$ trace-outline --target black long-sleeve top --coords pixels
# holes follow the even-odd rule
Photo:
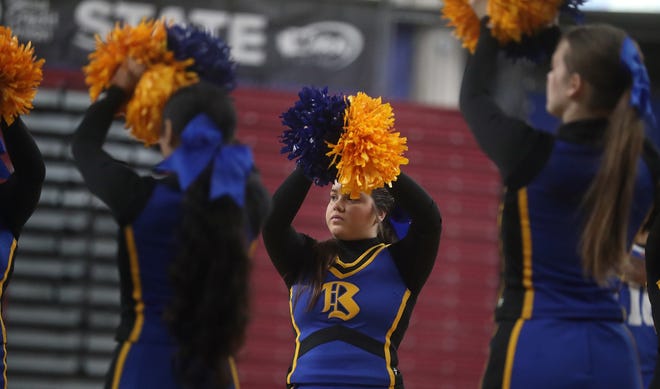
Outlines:
[[[120,225],[125,225],[133,220],[140,212],[149,198],[156,183],[155,179],[151,177],[142,177],[126,164],[111,157],[102,147],[116,113],[127,97],[124,91],[120,87],[112,86],[106,91],[106,95],[98,100],[88,108],[81,123],[75,133],[72,142],[72,151],[75,163],[90,191],[107,205]]]
[[[439,210],[432,198],[408,176],[402,173],[389,189],[398,205],[408,213],[412,220],[408,233],[403,239],[391,245],[389,249],[398,270],[407,288],[414,294],[418,294],[433,268],[439,244],[442,220]],[[304,175],[300,169],[295,169],[274,194],[271,211],[266,220],[262,234],[267,251],[273,263],[289,288],[298,279],[304,261],[309,261],[314,255],[313,248],[317,240],[298,232],[292,227],[292,223],[312,184]],[[353,261],[357,256],[376,243],[378,239],[368,239],[355,241],[339,241],[342,261],[347,262]]]
[[[9,127],[3,126],[3,132],[6,148],[15,171],[4,183],[0,184],[0,215],[13,235],[18,238],[24,225],[32,214],[37,205],[41,192],[42,185],[45,177],[45,166],[41,153],[22,120],[18,117]]]

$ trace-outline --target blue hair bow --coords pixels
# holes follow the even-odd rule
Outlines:
[[[209,199],[215,199],[224,195],[230,196],[239,206],[243,207],[245,202],[245,185],[253,166],[253,157],[249,147],[242,145],[224,145],[221,132],[210,118],[205,114],[199,114],[188,123],[181,135],[181,143],[173,153],[155,168],[160,171],[176,172],[182,190],[186,190],[209,164],[212,163],[212,167]]]
[[[623,43],[620,55],[622,62],[630,72],[632,77],[632,83],[630,103],[643,118],[647,120],[648,124],[655,128],[656,122],[651,105],[650,90],[650,80],[646,69],[642,61],[637,47],[631,38],[626,37]]]

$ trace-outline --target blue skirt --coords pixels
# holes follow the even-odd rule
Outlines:
[[[500,323],[490,345],[490,354],[482,385],[482,389],[557,389],[642,389],[639,361],[632,336],[623,323],[606,321],[543,319],[532,319]]]

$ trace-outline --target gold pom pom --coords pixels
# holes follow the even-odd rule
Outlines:
[[[345,111],[344,122],[344,130],[337,144],[329,144],[331,151],[326,154],[333,157],[332,165],[337,159],[338,181],[342,186],[342,194],[350,194],[350,198],[354,199],[359,198],[361,191],[369,194],[374,189],[390,185],[400,173],[400,165],[409,163],[402,153],[407,150],[406,137],[400,137],[400,133],[394,131],[394,116],[390,104],[383,104],[380,98],[374,99],[364,93],[360,92],[355,96],[349,96],[349,105]]]
[[[86,83],[89,87],[89,91],[92,101],[96,100],[101,92],[109,86],[112,77],[120,65],[129,56],[135,59],[138,63],[148,66],[155,63],[170,63],[174,61],[173,53],[167,50],[167,34],[165,23],[159,20],[142,21],[137,26],[125,25],[121,26],[117,24],[108,34],[104,43],[97,34],[95,51],[89,55],[90,63],[83,68]]]
[[[491,34],[502,44],[513,42],[520,42],[523,35],[531,36],[537,33],[553,22],[559,12],[559,8],[562,4],[564,0],[489,0],[487,4],[487,12],[490,17],[491,27]]]
[[[33,47],[30,42],[26,44],[20,44],[16,36],[13,36],[10,28],[0,26],[0,93],[2,100],[0,104],[0,115],[8,125],[12,124],[17,115],[28,113],[33,107],[32,102],[37,92],[37,88],[41,82],[43,77],[42,68],[44,61],[43,59],[36,60]]]
[[[135,138],[143,142],[147,147],[158,141],[162,128],[162,115],[164,106],[172,94],[181,88],[199,82],[198,74],[184,70],[193,63],[191,58],[190,60],[168,64],[155,64],[148,68],[141,77],[130,100],[127,105],[125,126]]]
[[[477,15],[469,4],[467,0],[445,0],[442,12],[442,17],[448,20],[447,26],[456,28],[452,34],[462,41],[462,46],[467,48],[472,54],[476,48],[480,32],[480,22]]]

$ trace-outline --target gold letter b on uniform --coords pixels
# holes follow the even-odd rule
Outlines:
[[[323,290],[325,294],[323,312],[329,312],[328,317],[331,318],[338,318],[345,321],[349,320],[354,317],[359,313],[360,309],[359,307],[353,298],[359,291],[358,287],[350,283],[338,281],[336,282],[325,283],[323,286]]]

